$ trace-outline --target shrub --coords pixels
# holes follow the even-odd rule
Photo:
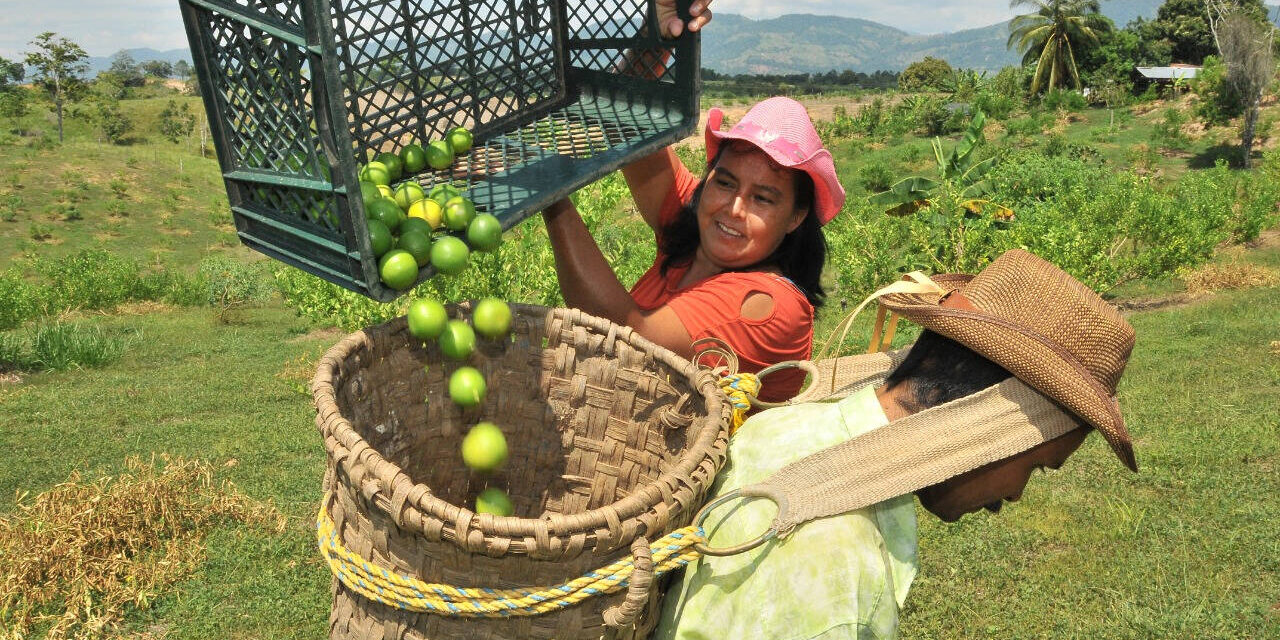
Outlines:
[[[133,295],[140,278],[140,269],[136,263],[101,249],[88,249],[61,259],[37,261],[36,267],[48,292],[45,312],[51,314],[70,309],[98,310],[111,308],[123,302],[141,297]]]
[[[0,274],[0,331],[16,328],[39,314],[44,305],[40,297],[40,292],[39,288],[26,281],[16,269],[11,269]]]
[[[1164,110],[1161,121],[1157,122],[1151,133],[1151,140],[1157,147],[1173,150],[1184,150],[1190,145],[1190,140],[1182,130],[1183,125],[1187,122],[1187,115],[1175,107],[1169,107]]]
[[[98,101],[94,115],[94,120],[98,124],[99,130],[105,140],[113,144],[120,144],[134,127],[132,120],[121,111],[118,101],[104,98]]]
[[[1087,100],[1079,91],[1058,89],[1056,88],[1046,92],[1042,98],[1042,106],[1046,109],[1055,111],[1060,110],[1075,112],[1084,110],[1087,106]]]
[[[215,255],[203,259],[199,267],[199,278],[205,289],[205,302],[214,308],[220,319],[226,319],[228,313],[235,309],[257,305],[269,299],[274,289],[261,263],[246,264],[221,255]]]
[[[981,91],[975,98],[973,104],[976,109],[986,113],[990,119],[1004,121],[1016,110],[1022,107],[1022,101],[1018,98],[1012,97],[993,91]]]
[[[896,175],[889,167],[882,163],[877,162],[861,166],[858,172],[858,183],[867,191],[871,193],[881,192],[888,189],[894,183]]]

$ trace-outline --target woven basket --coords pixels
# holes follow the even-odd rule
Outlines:
[[[444,360],[436,344],[423,345],[408,334],[404,317],[347,336],[324,355],[312,384],[319,428],[329,457],[325,481],[329,512],[344,545],[380,567],[424,581],[463,587],[532,588],[556,585],[626,556],[639,536],[652,540],[688,523],[725,458],[730,410],[712,375],[623,327],[573,310],[513,305],[512,336],[505,341],[481,341],[467,364],[479,368],[488,382],[488,395],[479,407],[463,410],[448,399],[445,381],[459,364]],[[662,589],[652,588],[634,627],[619,632],[604,626],[604,610],[622,604],[627,592],[595,597],[563,610],[529,617],[472,619],[402,611],[362,597],[334,579],[330,639],[583,638],[646,636],[655,623]],[[504,430],[511,456],[501,471],[487,477],[470,472],[461,462],[460,443],[468,428],[480,420],[492,420]],[[475,495],[488,485],[505,489],[515,505],[513,518],[471,512]],[[451,317],[470,317],[469,305],[450,307]]]

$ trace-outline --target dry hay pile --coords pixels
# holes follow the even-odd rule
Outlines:
[[[203,559],[203,541],[210,530],[224,523],[236,522],[265,526],[283,532],[284,518],[271,506],[248,498],[227,481],[213,482],[213,468],[208,463],[163,457],[163,468],[134,458],[126,460],[126,474],[85,483],[76,472],[65,482],[31,499],[20,494],[15,512],[0,517],[0,640],[20,640],[36,635],[52,639],[113,637],[127,607],[146,609],[163,589],[190,574]]]
[[[1187,291],[1192,294],[1220,290],[1270,286],[1280,283],[1280,278],[1275,271],[1258,265],[1244,262],[1226,262],[1215,264],[1211,263],[1189,272],[1183,276]]]

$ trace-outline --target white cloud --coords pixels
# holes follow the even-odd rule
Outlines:
[[[29,49],[29,42],[44,31],[52,31],[76,43],[92,56],[107,56],[121,49],[147,47],[162,50],[188,47],[177,0],[130,0],[106,2],[101,0],[0,0],[0,56],[13,60]]]

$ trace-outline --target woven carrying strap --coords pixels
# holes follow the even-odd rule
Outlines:
[[[896,496],[904,495],[1024,451],[1080,427],[1080,423],[1045,396],[1016,379],[1011,378],[981,392],[911,415],[785,466],[766,481],[741,488],[741,496],[770,498],[780,505],[774,528],[781,536],[803,522],[856,510]],[[879,363],[891,362],[881,354],[871,354]]]

